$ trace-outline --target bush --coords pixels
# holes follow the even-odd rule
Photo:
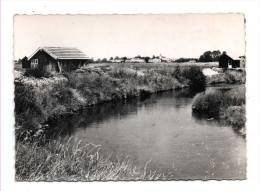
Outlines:
[[[223,116],[224,122],[230,125],[231,125],[235,132],[236,132],[244,137],[245,137],[246,133],[245,122],[246,122],[245,111],[245,88],[246,87],[242,86],[241,87],[235,88],[226,92],[217,91],[197,94],[194,99],[192,106],[192,111],[196,114],[200,116],[207,115],[207,118],[210,114],[221,116]]]
[[[27,129],[32,129],[37,127],[41,124],[52,118],[58,117],[67,114],[71,109],[76,110],[80,107],[80,101],[73,95],[77,95],[67,85],[67,80],[64,78],[48,78],[37,79],[32,77],[28,78],[27,77],[15,83],[15,110],[16,122],[21,126]]]
[[[198,113],[218,113],[222,104],[224,95],[220,92],[218,91],[216,92],[212,91],[210,92],[204,93],[200,93],[195,96],[194,99],[192,106],[193,111],[197,112]]]
[[[47,78],[55,76],[56,72],[51,69],[53,68],[47,67],[40,69],[39,68],[35,69],[27,69],[24,74],[24,76],[28,77],[32,76],[31,77],[39,78],[43,78],[43,77]]]
[[[188,84],[190,89],[196,92],[200,92],[205,90],[206,84],[206,78],[203,73],[200,67],[198,66],[192,66],[185,68],[182,75],[188,80]]]
[[[243,86],[241,87],[235,88],[226,92],[218,91],[212,91],[204,93],[200,93],[195,96],[193,101],[192,108],[194,112],[199,113],[206,113],[210,112],[219,113],[221,109],[222,110],[226,110],[228,107],[233,106],[240,106],[245,104],[245,87]]]
[[[45,77],[45,72],[43,70],[37,69],[27,69],[24,74],[24,76],[28,76],[27,77],[31,76],[36,78],[40,78]]]

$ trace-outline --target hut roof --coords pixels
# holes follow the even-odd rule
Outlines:
[[[66,60],[78,59],[82,60],[91,59],[88,56],[78,49],[77,48],[67,47],[40,47],[28,58],[31,59],[38,51],[42,50],[44,51],[52,57],[57,60],[61,60],[68,59]]]

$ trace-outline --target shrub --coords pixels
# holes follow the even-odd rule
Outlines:
[[[36,78],[40,78],[45,77],[45,72],[43,70],[37,69],[27,69],[24,74],[24,76],[28,76],[27,77],[31,76]]]
[[[48,65],[42,68],[28,69],[25,71],[24,76],[29,77],[41,78],[45,77],[46,78],[53,77],[59,74],[55,72],[57,71],[53,68],[53,66],[52,65]]]
[[[224,97],[222,93],[218,91],[216,92],[213,91],[205,93],[200,93],[195,96],[194,99],[192,106],[193,111],[197,112],[198,113],[218,113],[222,104],[223,98]]]
[[[67,86],[67,82],[65,78],[48,78],[37,79],[32,77],[28,78],[27,77],[15,83],[15,111],[16,121],[19,125],[28,129],[32,129],[42,124],[51,118],[54,118],[68,113],[69,109],[78,109],[80,106],[78,99],[74,97],[75,93]]]
[[[196,92],[204,91],[205,90],[206,82],[206,78],[203,73],[200,67],[198,66],[192,66],[185,68],[182,75],[188,80],[188,84],[190,89]]]
[[[223,101],[223,105],[227,107],[232,106],[230,105],[237,106],[244,105],[245,103],[245,98],[246,100],[245,94],[246,90],[245,86],[238,86],[240,87],[234,88],[226,92],[225,93],[225,99]]]
[[[220,110],[224,110],[231,106],[240,106],[245,104],[245,87],[243,86],[241,87],[235,88],[226,92],[218,91],[212,91],[204,93],[200,93],[195,96],[193,101],[192,108],[194,112],[201,113],[206,113],[210,112],[219,113]]]

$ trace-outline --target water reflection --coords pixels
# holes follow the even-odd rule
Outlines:
[[[143,107],[146,108],[155,108],[155,105],[160,101],[167,99],[172,99],[171,103],[164,106],[165,107],[173,107],[177,110],[184,107],[188,105],[193,101],[191,99],[194,95],[194,93],[187,89],[182,90],[174,91],[167,91],[149,95],[145,97],[139,98],[135,98],[124,100],[119,100],[111,102],[101,104],[88,107],[88,108],[84,109],[82,113],[68,117],[67,118],[52,124],[51,132],[48,133],[53,136],[57,135],[62,136],[72,135],[74,131],[78,128],[87,128],[90,124],[97,123],[104,121],[111,118],[116,119],[122,119],[131,115],[137,115],[138,109]]]

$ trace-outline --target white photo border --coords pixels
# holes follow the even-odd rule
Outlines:
[[[259,23],[260,13],[259,1],[76,1],[39,1],[8,1],[6,0],[1,2],[1,190],[36,190],[40,191],[51,190],[78,190],[82,189],[87,190],[169,190],[196,190],[205,191],[210,189],[211,191],[228,190],[242,190],[259,191],[259,170],[259,154],[260,150],[259,145],[259,131],[260,127],[259,98],[260,98],[259,91],[260,84],[259,75],[260,70],[259,47],[260,42],[259,37],[260,31]],[[239,181],[153,181],[144,182],[142,181],[132,182],[112,182],[56,182],[52,183],[44,182],[15,182],[14,176],[15,172],[14,167],[15,162],[14,137],[14,113],[13,115],[14,107],[13,61],[13,16],[17,14],[113,14],[150,14],[197,13],[244,13],[246,18],[246,46],[247,68],[247,134],[248,168],[247,180]]]

